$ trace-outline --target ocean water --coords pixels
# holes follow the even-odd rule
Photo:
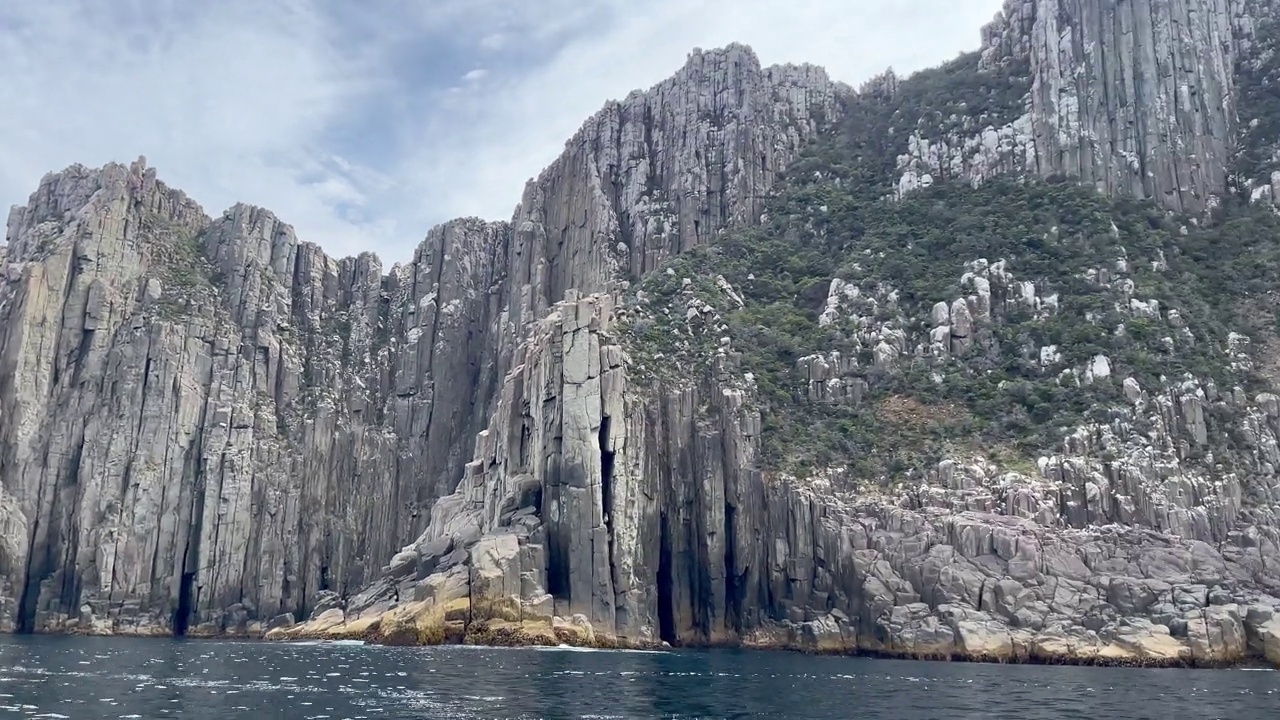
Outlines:
[[[132,718],[351,720],[381,718],[885,718],[912,720],[976,718],[1225,718],[1245,720],[1280,717],[1280,673],[1269,670],[1160,670],[936,663],[741,651],[624,652],[559,649],[393,648],[345,643],[272,643],[0,636],[0,716],[79,719]]]

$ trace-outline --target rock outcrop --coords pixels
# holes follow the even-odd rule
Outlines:
[[[714,235],[728,223],[750,221],[776,176],[838,111],[838,87],[817,67],[761,67],[749,48],[733,47],[695,54],[673,79],[605,107],[569,142],[562,157],[530,184],[511,224],[456,220],[431,231],[410,262],[384,271],[373,254],[334,261],[266,210],[241,205],[210,219],[195,203],[161,183],[144,162],[93,170],[77,166],[46,178],[28,204],[9,215],[0,298],[0,628],[48,631],[250,633],[280,613],[308,614],[326,590],[346,596],[374,580],[395,551],[424,530],[436,499],[455,490],[527,327],[574,288],[602,290]]]
[[[818,133],[833,126],[848,88],[830,80],[820,67],[788,65],[761,69],[752,50],[733,44],[722,51],[694,51],[679,74],[645,92],[633,92],[622,101],[610,102],[567,143],[565,152],[536,179],[529,182],[515,216],[508,282],[510,289],[503,352],[509,358],[527,325],[540,320],[570,289],[589,294],[616,289],[629,278],[641,277],[672,256],[705,243],[730,224],[756,222],[774,180]]]
[[[1010,171],[1043,177],[1066,176],[1097,186],[1102,192],[1152,199],[1171,210],[1195,213],[1215,205],[1226,190],[1229,175],[1239,190],[1272,197],[1272,166],[1240,168],[1236,155],[1251,144],[1261,153],[1277,140],[1272,124],[1259,128],[1267,69],[1273,67],[1275,7],[1250,0],[1106,3],[1095,0],[1009,0],[984,32],[979,64],[993,74],[1029,74],[1030,86],[1022,99],[1023,111],[1017,118],[945,117],[940,124],[924,117],[898,160],[901,192],[945,178],[961,177],[976,183]]]
[[[0,340],[3,483],[10,513],[5,579],[11,600],[0,625],[22,629],[80,628],[123,632],[184,631],[186,621],[202,632],[244,631],[237,621],[303,608],[319,590],[366,582],[434,500],[433,473],[448,473],[448,451],[484,413],[482,332],[489,327],[489,285],[508,236],[507,226],[460,220],[433,231],[411,269],[397,268],[385,280],[373,256],[334,261],[265,211],[239,205],[213,221],[185,196],[166,187],[141,162],[94,171],[78,167],[47,178],[28,206],[10,214],[8,280],[0,292],[5,328]],[[435,397],[434,374],[472,377],[468,385],[448,384]],[[455,351],[433,356],[433,346]],[[433,422],[432,408],[447,402]]]
[[[1166,209],[1199,214],[1231,190],[1261,199],[1271,126],[1239,122],[1238,106],[1256,113],[1270,68],[1270,8],[1247,0],[1111,3],[1094,0],[1010,0],[975,52],[920,82],[884,75],[856,94],[811,66],[762,67],[746,47],[695,53],[673,79],[605,106],[527,188],[510,224],[461,219],[432,230],[410,263],[383,271],[373,255],[334,261],[265,210],[240,205],[213,219],[140,163],[52,175],[10,218],[0,286],[0,629],[363,638],[390,643],[732,644],[916,657],[1128,664],[1223,664],[1279,654],[1280,404],[1275,391],[1216,381],[1274,364],[1266,337],[1203,327],[1203,297],[1180,306],[1151,292],[1178,284],[1149,227],[1096,227],[1064,240],[1058,227],[1102,212],[1074,195],[1052,228],[1020,216],[1028,234],[1000,256],[966,258],[958,279],[908,281],[908,262],[937,235],[899,235],[888,249],[865,222],[836,219],[868,210],[850,184],[902,199],[944,183],[991,186],[998,177],[1075,177],[1109,194],[1153,199]],[[867,408],[910,444],[928,427],[954,431],[943,456],[867,471],[870,445],[797,468],[776,463],[777,405]],[[977,395],[1025,386],[1051,400],[1075,392],[1093,414],[1011,420],[1057,431],[1034,455],[977,451],[967,409],[910,395],[923,377],[932,391],[961,381]],[[734,316],[760,306],[785,308],[756,325],[804,339],[774,354],[790,367],[765,369]],[[1156,334],[1160,361],[1204,371],[1150,380],[1151,347],[1122,358],[1104,350]],[[1077,245],[1116,251],[1054,278],[1034,247],[1063,268]],[[956,245],[996,241],[977,223],[957,229]],[[795,202],[773,218],[769,194],[793,182]],[[1065,289],[1083,289],[1088,311],[1071,316]],[[748,266],[755,241],[768,244],[763,267]],[[1024,373],[983,386],[986,374]]]
[[[523,346],[460,489],[437,504],[426,534],[398,554],[394,570],[347,605],[345,624],[323,614],[275,637],[355,637],[378,640],[412,604],[452,603],[464,636],[463,608],[504,607],[522,642],[544,642],[546,628],[571,616],[586,620],[604,645],[735,644],[826,652],[866,652],[905,657],[1146,665],[1221,665],[1269,653],[1280,597],[1274,558],[1280,555],[1280,485],[1271,471],[1280,448],[1276,397],[1211,396],[1211,403],[1242,404],[1241,431],[1255,438],[1257,473],[1244,477],[1165,476],[1200,430],[1202,405],[1172,397],[1149,398],[1155,433],[1118,436],[1112,426],[1084,427],[1030,475],[1001,468],[981,458],[944,460],[898,494],[849,490],[852,479],[840,468],[802,478],[759,471],[760,420],[729,353],[720,356],[704,382],[656,392],[629,379],[611,297],[591,296],[559,304]],[[1205,397],[1204,388],[1183,388],[1183,398]],[[1128,461],[1104,460],[1119,445]]]
[[[737,636],[738,612],[760,613],[752,598],[763,566],[753,561],[763,551],[755,523],[735,528],[737,511],[760,511],[761,477],[752,454],[759,423],[742,406],[743,394],[722,389],[714,400],[724,422],[703,426],[696,408],[708,400],[692,389],[655,398],[630,387],[610,295],[591,295],[559,303],[521,346],[488,429],[477,438],[476,454],[455,494],[436,503],[427,532],[399,554],[404,571],[393,571],[348,604],[347,613],[364,621],[410,601],[513,603],[526,618],[585,617],[596,633],[624,643],[725,641]],[[311,624],[298,632],[319,631]],[[738,578],[749,571],[751,582]]]
[[[418,635],[421,642],[464,637],[497,621],[522,642],[545,642],[549,628],[589,624],[596,644],[735,644],[914,657],[1146,665],[1218,665],[1271,656],[1280,599],[1276,467],[1275,393],[1224,386],[1194,374],[1139,382],[1132,357],[1119,358],[1033,340],[1080,324],[1106,326],[1102,333],[1168,332],[1160,347],[1233,370],[1272,360],[1249,353],[1246,335],[1196,325],[1187,308],[1148,296],[1154,276],[1171,273],[1163,250],[1126,255],[1123,246],[1148,242],[1137,228],[1090,230],[1117,251],[1061,283],[1015,275],[1009,261],[972,258],[956,283],[961,295],[920,298],[922,283],[870,270],[888,255],[868,243],[869,222],[853,222],[848,240],[829,216],[841,211],[846,176],[817,156],[795,170],[819,179],[796,191],[801,211],[768,227],[798,250],[845,245],[854,279],[830,278],[827,298],[815,297],[784,250],[766,245],[771,267],[745,266],[745,239],[678,266],[627,265],[637,275],[656,269],[664,292],[621,292],[605,283],[556,305],[520,346],[459,490],[436,504],[426,533],[397,553],[396,569],[347,603],[342,623],[319,616],[274,636],[401,638],[405,617],[453,612],[453,630]],[[918,107],[921,84],[887,74],[864,87],[854,148],[869,153],[884,139],[857,135],[886,131],[899,198],[936,183],[988,183],[1003,175],[1076,177],[1109,194],[1149,198],[1171,210],[1199,213],[1226,194],[1240,144],[1234,96],[1241,65],[1266,69],[1259,37],[1265,6],[1214,2],[1123,4],[1012,2],[985,34],[983,51],[947,68],[967,96],[936,98],[938,110]],[[1054,384],[1054,392],[1097,393],[1096,415],[1081,419],[1029,458],[951,449],[940,459],[899,469],[897,480],[867,477],[854,461],[791,472],[772,467],[764,446],[771,429],[761,407],[778,402],[777,387],[764,388],[727,318],[789,282],[813,310],[811,322],[843,345],[797,358],[790,402],[876,407],[877,418],[905,430],[954,423],[962,447],[965,411],[883,391],[920,371],[938,386],[1009,364]],[[1059,286],[1088,288],[1090,311],[1069,320]],[[1054,225],[1012,252],[1043,269],[1026,248],[1069,243]],[[865,107],[888,103],[887,126]],[[921,259],[907,236],[906,263]],[[730,284],[720,267],[747,273]],[[785,265],[786,279],[762,277]]]

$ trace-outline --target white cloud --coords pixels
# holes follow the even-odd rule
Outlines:
[[[405,155],[406,161],[397,174],[451,215],[505,218],[518,201],[524,182],[555,158],[581,123],[607,100],[655,84],[681,67],[692,47],[713,48],[737,41],[752,45],[763,63],[812,62],[826,67],[833,78],[856,85],[891,66],[903,73],[932,66],[979,45],[979,28],[994,16],[1002,0],[860,0],[854,13],[848,0],[656,0],[646,4],[620,5],[604,31],[584,33],[567,42],[547,64],[510,77],[495,71],[486,93],[469,98],[470,106],[451,105],[449,117],[427,122],[419,132],[420,145]]]
[[[480,41],[480,45],[483,49],[490,50],[500,50],[506,45],[509,38],[505,33],[500,32],[496,32],[484,36]]]
[[[344,219],[337,208],[365,203],[370,173],[334,158],[321,142],[328,123],[361,97],[364,88],[358,58],[333,48],[323,16],[306,2],[260,3],[253,0],[228,0],[207,8],[177,0],[107,3],[90,0],[7,0],[0,12],[0,66],[6,69],[0,97],[0,204],[23,203],[42,175],[77,162],[95,166],[145,155],[167,183],[186,190],[213,215],[240,199],[263,205],[298,225],[306,236],[342,253],[357,251],[386,240],[385,227],[359,227]]]
[[[214,213],[239,200],[268,207],[335,255],[377,249],[387,262],[406,259],[430,225],[461,214],[506,219],[517,202],[524,182],[553,159],[580,124],[607,100],[656,83],[679,68],[692,47],[714,48],[736,40],[753,46],[764,63],[812,62],[826,66],[834,78],[855,84],[891,65],[903,72],[930,66],[978,44],[978,27],[994,15],[1001,0],[652,0],[643,4],[613,0],[433,0],[399,6],[404,13],[336,17],[333,0],[229,0],[207,5],[175,0],[6,0],[0,10],[0,158],[0,204],[23,201],[43,173],[76,162],[95,165],[145,154],[168,183],[184,189]],[[391,50],[462,46],[453,57],[408,65]],[[331,146],[334,127],[356,128],[342,149]],[[376,110],[386,127],[363,126],[361,118]],[[362,146],[389,145],[392,151],[363,153]],[[450,87],[467,66],[465,90]],[[349,25],[364,28],[365,36],[354,42]]]

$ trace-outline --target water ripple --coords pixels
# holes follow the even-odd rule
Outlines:
[[[391,648],[352,643],[226,643],[102,638],[8,637],[0,639],[0,717],[83,718],[132,718],[358,720],[369,718],[578,718],[600,720],[639,718],[899,718],[910,720],[933,718],[1077,718],[1270,717],[1280,705],[1280,674],[1255,668],[1244,671],[1147,670],[933,663],[822,657],[756,652],[654,652],[584,651],[562,648],[499,650],[480,648]]]

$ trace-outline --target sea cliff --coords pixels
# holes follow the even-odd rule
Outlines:
[[[8,221],[0,294],[0,628],[13,631],[357,639],[391,643],[580,644],[598,646],[728,645],[929,658],[1151,665],[1223,665],[1262,657],[1280,663],[1280,395],[1273,297],[1280,260],[1280,160],[1267,87],[1275,71],[1276,10],[1251,0],[1109,3],[1098,0],[1010,0],[971,54],[906,78],[889,72],[853,90],[812,65],[763,67],[746,46],[694,52],[673,78],[605,106],[526,189],[510,222],[458,219],[430,231],[411,262],[385,270],[373,255],[333,260],[265,209],[239,205],[214,218],[139,162],[51,174]]]

